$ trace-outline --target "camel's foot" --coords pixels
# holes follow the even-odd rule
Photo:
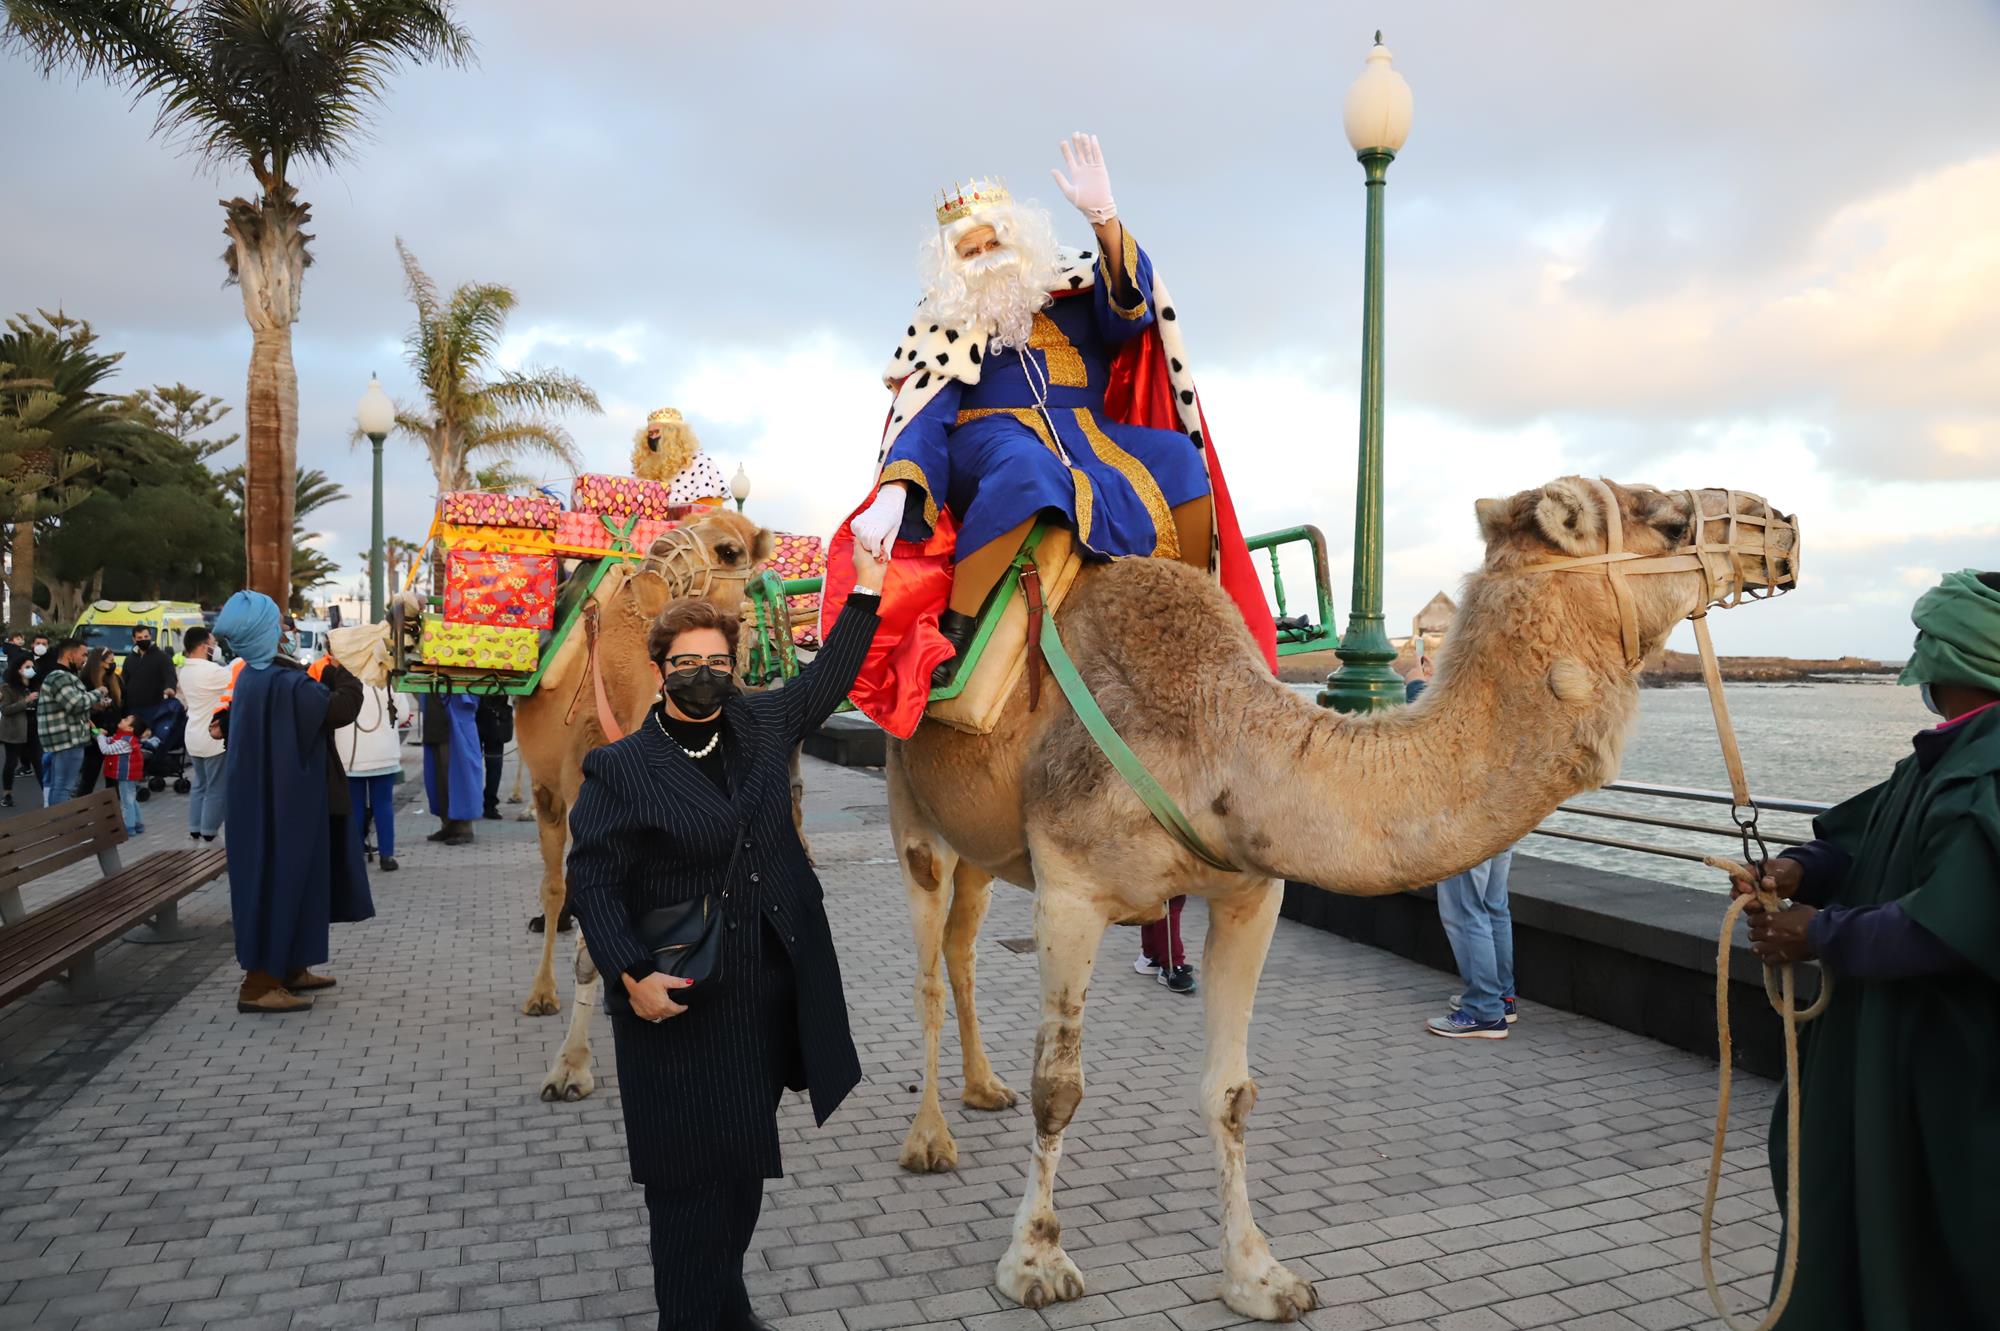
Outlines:
[[[587,1047],[574,1053],[566,1048],[558,1053],[541,1088],[540,1097],[545,1102],[573,1102],[589,1096],[594,1091],[594,1077],[590,1065],[590,1053]]]
[[[1243,1270],[1233,1273],[1225,1271],[1221,1292],[1223,1302],[1237,1313],[1266,1321],[1289,1322],[1317,1306],[1317,1297],[1313,1286],[1264,1253],[1259,1261],[1247,1262]]]
[[[560,1010],[559,996],[552,981],[545,984],[537,982],[522,1007],[523,1015],[536,1016],[556,1015]]]
[[[1018,1103],[1019,1095],[989,1071],[983,1078],[969,1078],[964,1085],[961,1098],[963,1104],[972,1109],[990,1111],[996,1111],[1014,1107]]]
[[[904,1169],[914,1172],[946,1172],[956,1168],[958,1159],[956,1143],[940,1111],[934,1107],[927,1107],[918,1113],[906,1138],[899,1161]]]
[[[1078,1268],[1057,1243],[1051,1240],[1024,1242],[1017,1238],[1010,1246],[996,1268],[996,1285],[1003,1294],[1029,1309],[1041,1309],[1053,1303],[1080,1299],[1085,1291],[1084,1281]]]

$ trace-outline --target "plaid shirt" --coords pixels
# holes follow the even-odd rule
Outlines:
[[[96,699],[79,678],[68,670],[54,669],[43,679],[37,710],[40,741],[44,751],[55,752],[90,744],[94,734],[89,717]]]

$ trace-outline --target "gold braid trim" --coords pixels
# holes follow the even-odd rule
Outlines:
[[[1083,358],[1060,328],[1046,313],[1038,312],[1034,317],[1027,350],[1044,352],[1051,386],[1088,387],[1087,370]]]
[[[1125,320],[1136,320],[1144,317],[1148,311],[1147,296],[1137,288],[1138,268],[1138,248],[1129,228],[1121,225],[1125,284],[1137,294],[1137,303],[1130,307],[1121,304],[1117,298],[1118,286],[1111,282],[1107,257],[1100,253],[1097,265],[1099,282],[1102,286],[1109,306],[1114,313]]]
[[[981,408],[960,410],[957,419],[958,426],[988,416],[1003,415],[1012,417],[1028,427],[1059,461],[1064,455],[1049,432],[1049,427],[1035,408],[1017,408]],[[1094,491],[1088,474],[1071,465],[1068,469],[1073,483],[1079,541],[1088,549],[1094,503]]]
[[[924,500],[925,522],[934,529],[940,516],[935,492],[921,468],[915,463],[905,460],[888,463],[883,469],[878,481],[878,487],[894,481],[905,481],[912,482],[921,487]]]
[[[1100,460],[1109,464],[1127,480],[1146,508],[1155,527],[1156,539],[1153,556],[1170,559],[1179,559],[1178,531],[1161,489],[1148,470],[1132,455],[1117,445],[1102,429],[1089,409],[1077,408],[1075,417],[1089,444]]]

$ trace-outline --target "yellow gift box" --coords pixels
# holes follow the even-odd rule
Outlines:
[[[499,552],[554,553],[556,531],[538,528],[441,523],[438,529],[438,543],[447,550]]]
[[[423,616],[419,647],[419,660],[433,666],[485,672],[533,673],[539,663],[539,639],[536,630],[527,628],[504,628],[487,625],[449,622],[434,613]]]

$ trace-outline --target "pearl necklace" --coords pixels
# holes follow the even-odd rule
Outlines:
[[[655,711],[654,718],[662,734],[668,737],[689,759],[698,761],[711,755],[719,746],[721,738],[721,730],[719,725],[709,741],[700,750],[690,750],[675,740],[664,725],[659,713]]]

